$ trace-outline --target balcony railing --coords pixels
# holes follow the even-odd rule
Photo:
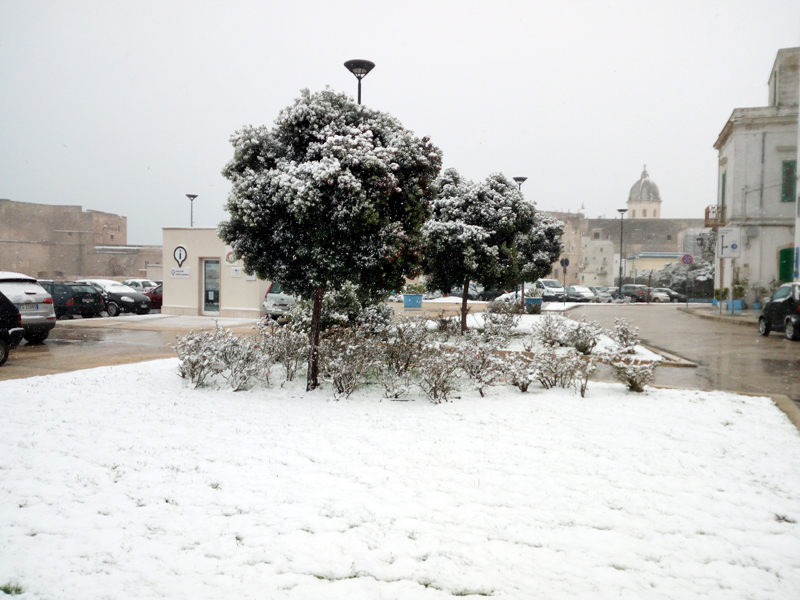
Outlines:
[[[714,228],[725,225],[725,206],[715,205],[709,205],[705,211],[705,227],[710,227]]]

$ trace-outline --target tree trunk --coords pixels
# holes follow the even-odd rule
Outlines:
[[[525,295],[524,279],[521,284],[521,304],[522,312],[524,313],[526,312]]]
[[[468,293],[470,281],[469,279],[465,279],[462,294],[461,317],[461,331],[463,335],[467,330],[467,316],[468,308],[467,303],[468,297]]]
[[[324,287],[318,287],[315,292],[314,301],[309,339],[310,343],[307,376],[307,391],[310,391],[319,386],[318,380],[319,370],[319,348],[320,328],[322,304],[325,291]]]

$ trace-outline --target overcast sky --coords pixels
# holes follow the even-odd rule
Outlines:
[[[529,177],[522,190],[540,209],[578,211],[583,204],[588,217],[614,216],[645,165],[662,193],[664,217],[702,217],[705,206],[716,201],[716,139],[734,107],[766,106],[768,77],[778,48],[800,46],[800,4],[797,0],[685,1],[499,1],[485,2],[231,1],[64,1],[0,0],[0,198],[47,204],[74,204],[127,216],[130,244],[161,244],[161,226],[188,225],[190,209],[185,193],[195,193],[195,225],[214,226],[227,217],[223,207],[230,187],[219,172],[232,155],[229,136],[244,124],[272,124],[280,110],[293,102],[302,88],[339,90],[356,97],[356,80],[342,64],[353,57],[371,60],[378,66],[363,80],[363,104],[389,112],[418,135],[428,135],[444,154],[444,167],[455,167],[469,179],[481,179],[493,172]]]

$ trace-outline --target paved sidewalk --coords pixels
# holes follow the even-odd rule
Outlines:
[[[757,328],[758,320],[762,310],[747,309],[739,310],[732,314],[724,310],[720,313],[719,307],[710,305],[693,305],[688,308],[682,306],[679,310],[688,314],[723,323],[737,325],[754,328]]]

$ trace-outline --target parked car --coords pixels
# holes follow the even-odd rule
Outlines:
[[[15,306],[21,315],[21,321],[24,332],[23,337],[30,343],[36,343],[44,341],[56,324],[56,316],[51,295],[31,277],[23,274],[10,272],[0,272],[0,290]]]
[[[278,320],[295,305],[297,301],[296,297],[283,291],[281,284],[278,282],[272,282],[265,295],[263,306],[266,315]]]
[[[56,282],[49,280],[38,280],[39,284],[52,295],[57,318],[65,317],[70,318],[77,315],[87,318],[99,316],[105,308],[104,301],[102,294],[89,285],[72,282]]]
[[[570,286],[566,289],[567,301],[574,302],[595,302],[595,295],[588,287],[582,286]]]
[[[474,283],[470,283],[468,289],[467,296],[469,300],[478,300],[480,294],[483,290],[483,287],[478,286]],[[463,284],[462,286],[451,289],[450,294],[451,296],[455,296],[461,298],[463,297]]]
[[[151,309],[161,309],[163,301],[163,283],[154,289],[148,292],[145,292],[145,295],[150,299],[151,303]]]
[[[667,303],[671,302],[671,298],[668,294],[652,288],[647,288],[647,293],[650,302],[659,303]]]
[[[767,337],[772,330],[784,332],[786,338],[795,341],[800,340],[800,282],[783,284],[772,296],[764,299],[765,303],[758,325],[760,334]]]
[[[688,297],[673,290],[668,288],[655,288],[654,291],[666,294],[670,297],[670,302],[679,302],[684,303],[688,301]]]
[[[116,317],[122,312],[127,312],[139,314],[146,314],[150,312],[151,304],[149,298],[143,294],[136,291],[128,286],[116,281],[103,279],[87,279],[76,282],[88,284],[104,294],[105,310],[110,317]]]
[[[477,300],[488,302],[494,300],[507,293],[504,289],[496,289],[488,290],[484,289],[477,295]]]
[[[560,282],[554,279],[538,279],[534,284],[534,288],[540,292],[544,301],[563,301],[566,294],[566,290]]]
[[[595,302],[602,303],[609,303],[613,301],[613,297],[605,287],[601,286],[588,286],[590,290],[594,293],[595,297]]]
[[[21,315],[15,305],[0,291],[0,367],[7,361],[10,350],[18,345],[22,338],[24,331],[22,326]]]
[[[129,279],[122,282],[123,285],[126,285],[138,292],[143,293],[154,290],[160,283],[152,280],[146,279],[136,278],[138,279]]]
[[[643,302],[647,300],[647,286],[635,284],[626,284],[621,287],[620,292],[622,296],[630,298],[630,302]]]

